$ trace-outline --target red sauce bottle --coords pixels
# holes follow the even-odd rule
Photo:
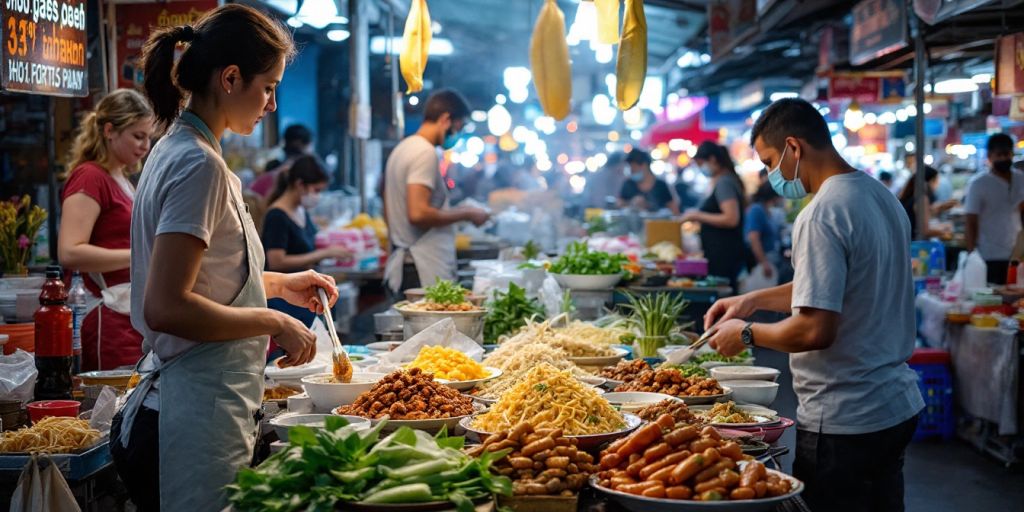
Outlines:
[[[34,314],[35,328],[35,362],[38,372],[35,388],[35,400],[72,399],[72,364],[73,360],[72,339],[72,311],[66,304],[68,293],[62,278],[61,266],[52,265],[47,268],[45,281],[39,299],[41,307]]]

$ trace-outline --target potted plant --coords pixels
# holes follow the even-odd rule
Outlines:
[[[39,230],[47,217],[47,212],[37,205],[32,205],[28,194],[19,198],[0,202],[0,256],[3,260],[4,276],[20,276],[27,275],[28,270],[27,263],[30,257]]]

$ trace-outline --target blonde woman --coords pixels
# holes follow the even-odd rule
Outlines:
[[[135,191],[127,176],[138,170],[140,161],[148,153],[155,126],[153,111],[144,96],[134,90],[120,89],[106,96],[82,120],[71,150],[67,180],[64,186],[58,252],[63,265],[82,272],[86,288],[96,297],[102,297],[102,303],[87,315],[82,326],[82,371],[104,370],[135,364],[141,356],[141,335],[132,328],[129,312],[130,225]]]

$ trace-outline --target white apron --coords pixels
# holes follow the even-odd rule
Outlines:
[[[416,268],[422,288],[430,286],[438,279],[454,281],[456,276],[456,258],[454,225],[428,229],[408,247],[403,246],[392,241],[393,250],[385,266],[384,280],[391,291],[397,294],[403,288],[403,268],[406,262],[406,257],[409,256]],[[446,188],[442,208],[449,208]]]
[[[238,470],[250,464],[256,439],[258,424],[255,417],[261,406],[264,383],[263,374],[269,339],[266,335],[223,342],[203,343],[160,365],[156,370],[146,375],[128,398],[122,410],[123,419],[120,442],[127,447],[136,413],[155,381],[159,378],[159,458],[161,511],[221,511],[228,504],[224,486],[233,483]],[[231,307],[267,307],[262,277],[265,256],[259,237],[245,204],[235,197],[234,202],[243,227],[247,255],[248,277]],[[212,139],[206,126],[187,117],[187,112],[181,117]]]

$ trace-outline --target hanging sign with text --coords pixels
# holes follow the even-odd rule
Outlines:
[[[217,7],[217,0],[183,0],[154,3],[125,3],[116,5],[117,55],[118,87],[127,88],[136,87],[141,88],[144,77],[141,62],[141,49],[154,29],[186,25],[193,25],[207,12]]]
[[[87,67],[86,0],[0,0],[0,33],[3,39],[0,45],[0,90],[58,96],[86,96],[88,92]]]

